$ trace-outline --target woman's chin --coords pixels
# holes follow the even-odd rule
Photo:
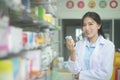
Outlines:
[[[93,37],[90,35],[89,35],[85,35],[89,38]]]

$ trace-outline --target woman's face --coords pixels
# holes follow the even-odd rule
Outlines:
[[[89,17],[86,17],[83,22],[83,32],[86,34],[84,35],[90,39],[94,38],[94,37],[98,36],[98,29],[100,29],[100,25],[96,23],[96,21]]]

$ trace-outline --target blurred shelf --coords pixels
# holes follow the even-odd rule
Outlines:
[[[24,52],[28,51],[39,50],[45,49],[43,48],[54,45],[60,43],[58,42],[54,42],[50,43],[41,45],[40,46],[36,48],[28,49],[21,50],[21,51],[17,53],[13,52],[9,52],[5,54],[7,55],[1,56],[0,55],[0,60],[10,59],[11,58],[20,57],[21,55],[21,57],[25,55],[26,53]]]
[[[23,31],[32,31],[39,32],[40,28],[44,27],[45,26],[49,26],[49,29],[52,30],[58,30],[57,26],[55,25],[53,25],[53,24],[43,20],[39,20],[38,17],[31,12],[27,11],[28,10],[22,9],[20,7],[19,11],[17,11],[8,6],[6,2],[7,0],[6,1],[2,0],[0,2],[1,2],[0,5],[0,14],[2,11],[2,14],[7,14],[5,15],[9,16],[10,20],[10,25],[17,27],[19,27],[23,29]],[[55,13],[56,9],[56,2],[54,0],[51,2],[47,1],[41,2],[38,0],[30,0],[30,8],[39,6],[43,6],[46,10],[46,14],[47,13],[51,14],[55,19],[56,17]]]
[[[0,60],[3,60],[12,58],[19,57],[25,54],[24,53],[25,50],[23,50],[17,53],[8,52],[10,53],[8,53],[4,56],[0,56]]]
[[[55,19],[56,17],[56,13],[57,9],[56,2],[54,0],[52,1],[46,1],[42,0],[44,1],[35,0],[31,0],[30,2],[31,6],[31,8],[38,6],[41,6],[45,8],[46,9],[46,13],[51,14]]]
[[[33,15],[31,16],[31,13],[27,13],[26,16],[26,17],[24,17],[25,15],[22,14],[14,11],[10,9],[9,9],[8,13],[9,12],[10,21],[10,25],[22,28],[24,31],[32,31],[39,32],[39,30],[41,27],[48,26],[50,30],[56,30],[56,26],[51,23],[48,22],[44,20],[39,20],[37,16]],[[33,16],[36,16],[33,18],[35,18],[33,21],[32,17]]]

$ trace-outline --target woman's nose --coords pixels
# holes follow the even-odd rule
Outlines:
[[[89,30],[89,25],[87,25],[83,28],[85,28],[85,30]]]

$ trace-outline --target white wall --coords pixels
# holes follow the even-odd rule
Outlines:
[[[88,11],[94,11],[98,13],[99,15],[100,13],[101,18],[104,19],[120,19],[120,0],[114,0],[118,2],[118,6],[115,8],[111,8],[109,4],[112,0],[104,0],[105,1],[107,2],[107,6],[104,8],[100,8],[99,3],[101,1],[103,0],[100,0],[93,0],[94,1],[96,2],[96,4],[95,8],[92,9],[88,7],[88,2],[91,1],[91,0],[57,0],[57,7],[58,11],[57,12],[57,16],[61,19],[80,19],[84,14],[85,13]],[[66,6],[66,2],[68,1],[73,1],[74,3],[74,7],[72,9],[68,9]],[[84,1],[85,5],[84,8],[80,9],[82,8],[78,8],[77,3],[80,1]],[[113,4],[114,6],[114,3]]]

